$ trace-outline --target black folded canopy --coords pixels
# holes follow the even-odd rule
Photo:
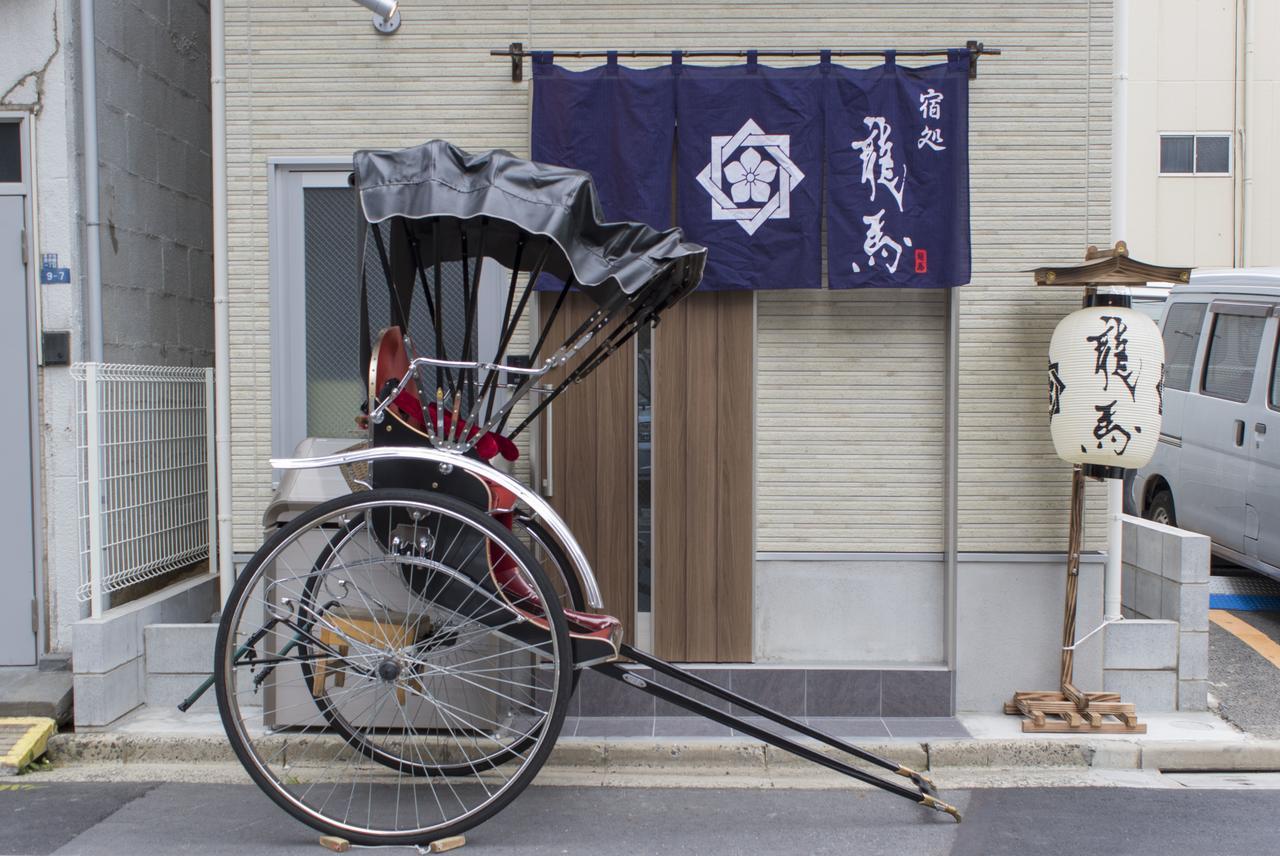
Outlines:
[[[602,306],[631,302],[640,291],[652,291],[644,302],[664,306],[693,289],[700,280],[706,256],[706,248],[684,241],[680,228],[659,231],[641,223],[606,222],[589,173],[525,160],[499,149],[472,155],[445,141],[437,140],[399,151],[357,151],[354,156],[354,178],[365,220],[372,224],[399,217],[413,221],[430,219],[437,235],[436,253],[443,262],[459,260],[463,254],[462,239],[466,224],[482,221],[483,250],[473,244],[467,251],[490,257],[509,269],[531,270],[541,260],[543,271],[580,288]],[[547,255],[518,252],[518,246],[535,234],[550,240]]]

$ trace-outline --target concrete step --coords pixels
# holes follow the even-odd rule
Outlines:
[[[39,671],[35,666],[28,669],[0,669],[0,717],[46,717],[63,723],[70,717],[72,708],[72,673],[68,671]]]
[[[194,624],[154,624],[144,627],[144,639],[145,667],[147,675],[208,675],[212,672],[217,625],[208,623]]]

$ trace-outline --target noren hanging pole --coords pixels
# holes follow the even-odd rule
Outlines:
[[[758,57],[785,57],[790,58],[819,57],[826,53],[833,57],[883,57],[892,52],[899,57],[924,57],[947,56],[949,49],[943,48],[922,49],[834,49],[827,51],[816,49],[782,49],[738,50],[704,49],[668,51],[646,49],[609,51],[605,50],[547,50],[556,57],[589,58],[614,56],[632,58],[670,58],[674,53],[686,58],[745,58],[752,53]],[[512,82],[523,81],[523,61],[526,56],[532,56],[534,51],[526,50],[522,42],[513,42],[507,48],[490,50],[491,56],[510,57]],[[970,53],[969,79],[976,79],[978,58],[984,55],[998,56],[1002,54],[1002,49],[986,48],[980,41],[968,40],[965,47]]]

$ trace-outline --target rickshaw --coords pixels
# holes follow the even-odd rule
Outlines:
[[[286,812],[323,833],[364,845],[420,844],[462,833],[498,813],[531,782],[552,751],[581,671],[587,668],[837,772],[961,819],[925,776],[753,702],[623,642],[623,622],[606,612],[591,566],[569,528],[547,501],[494,459],[517,460],[517,440],[556,397],[583,379],[643,327],[697,287],[707,250],[684,240],[680,230],[605,221],[590,178],[585,172],[525,161],[501,150],[471,155],[444,141],[434,141],[404,151],[357,151],[352,178],[358,202],[360,363],[367,379],[367,398],[353,414],[368,440],[335,455],[271,461],[277,469],[340,467],[353,490],[301,513],[270,536],[243,569],[225,605],[217,633],[214,676],[218,709],[232,748],[254,782]],[[574,290],[590,297],[593,308],[562,341],[550,341],[556,319]],[[482,302],[501,301],[499,331],[483,354],[475,324]],[[373,336],[371,297],[386,294],[390,324]],[[742,710],[806,739],[785,736],[729,711]],[[891,780],[854,765],[855,761],[901,776]],[[707,695],[734,706],[715,707],[702,700]],[[628,662],[653,670],[643,677]]]

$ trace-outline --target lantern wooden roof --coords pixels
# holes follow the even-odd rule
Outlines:
[[[1139,285],[1151,282],[1188,283],[1191,268],[1159,266],[1129,258],[1127,246],[1120,240],[1113,249],[1099,251],[1094,245],[1087,248],[1085,264],[1069,267],[1041,267],[1034,270],[1036,285],[1075,286]]]

